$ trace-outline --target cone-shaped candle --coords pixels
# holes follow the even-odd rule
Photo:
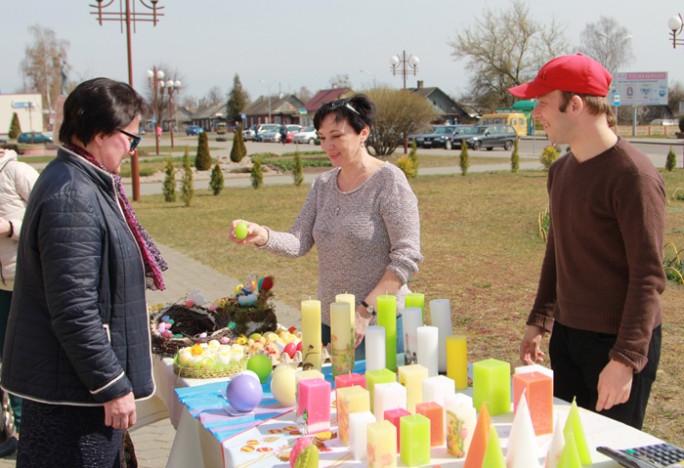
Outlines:
[[[534,429],[529,411],[525,392],[523,392],[520,398],[517,410],[515,414],[509,438],[507,454],[506,455],[506,464],[508,468],[539,468],[536,449],[537,445]]]
[[[499,440],[498,435],[494,426],[490,426],[490,433],[485,452],[482,466],[488,468],[506,468],[506,462],[503,455]]]
[[[563,432],[563,427],[561,423],[560,419],[558,419],[556,425],[553,436],[546,458],[545,464],[545,468],[557,468],[559,463],[560,457],[565,444],[565,440]]]
[[[465,459],[464,468],[482,468],[487,444],[490,434],[491,420],[485,403],[483,403],[481,407],[477,422],[471,443]]]
[[[581,468],[582,464],[573,433],[571,431],[565,434],[565,445],[561,453],[557,468]]]
[[[564,433],[566,441],[566,447],[569,439],[568,434],[571,433],[574,437],[574,444],[575,444],[580,457],[581,462],[583,466],[588,466],[592,464],[592,460],[580,417],[579,410],[576,403],[576,399],[573,399],[564,429]]]

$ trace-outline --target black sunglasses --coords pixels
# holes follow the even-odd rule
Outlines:
[[[121,133],[130,138],[130,147],[129,152],[133,152],[138,146],[142,139],[142,137],[138,135],[134,135],[123,130],[119,129],[116,130]]]
[[[343,107],[358,115],[360,115],[358,111],[350,104],[350,100],[348,99],[339,99],[341,100],[336,100],[329,103],[331,110],[336,110]]]

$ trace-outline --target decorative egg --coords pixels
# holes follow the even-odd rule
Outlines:
[[[226,366],[230,364],[232,360],[231,356],[231,352],[227,352],[229,353],[221,353],[217,354],[216,359],[219,364]]]
[[[192,357],[192,355],[191,351],[187,350],[188,351],[182,350],[184,351],[179,352],[178,359],[179,363],[184,366],[188,365]]]
[[[215,359],[212,357],[205,357],[201,360],[200,366],[205,369],[210,369],[214,367],[215,367],[216,363]]]
[[[236,225],[234,229],[234,233],[236,238],[240,240],[244,240],[247,237],[248,233],[248,228],[247,224],[243,221],[239,221]]]
[[[248,371],[244,371],[231,379],[228,384],[226,391],[227,398],[231,406],[236,410],[242,412],[248,412],[253,410],[261,401],[263,395],[263,391],[258,377],[252,372]]]
[[[230,342],[230,338],[229,338],[225,336],[221,337],[219,341],[220,341],[221,344],[228,344]]]
[[[295,354],[297,350],[296,345],[292,343],[288,343],[283,349],[283,353],[288,355],[290,358],[294,358]]]
[[[296,402],[296,393],[295,376],[296,370],[294,366],[285,364],[279,364],[273,371],[270,387],[273,395],[280,404],[285,407],[294,406]]]
[[[215,349],[219,347],[220,346],[220,342],[218,340],[214,339],[212,340],[210,340],[208,344],[209,349]]]
[[[266,382],[272,371],[272,363],[271,359],[267,356],[263,354],[255,354],[248,359],[246,367],[248,370],[252,371],[257,375],[259,379],[262,384]]]
[[[247,295],[242,295],[237,297],[238,303],[240,305],[244,307],[247,307],[255,305],[258,299],[258,295],[254,293]]]
[[[232,362],[239,362],[243,360],[245,356],[244,349],[233,349],[230,354]]]

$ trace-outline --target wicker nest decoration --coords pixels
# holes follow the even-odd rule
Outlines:
[[[259,280],[257,288],[243,290],[246,294],[239,294],[234,297],[226,297],[217,301],[216,316],[217,324],[222,327],[228,327],[237,335],[243,335],[248,336],[254,333],[262,334],[268,331],[274,332],[277,328],[277,319],[274,306],[272,302],[274,295],[272,289],[274,281],[273,277],[269,276]],[[251,295],[253,291],[257,291],[255,301],[247,301],[247,296]]]
[[[161,309],[151,317],[151,339],[153,353],[164,356],[173,357],[179,349],[198,343],[207,343],[211,340],[219,340],[224,337],[230,340],[233,336],[232,331],[224,326],[218,324],[214,313],[204,307],[196,305],[187,306],[177,303]],[[171,337],[164,337],[159,330],[159,323],[166,317],[174,322],[169,331],[174,335]]]

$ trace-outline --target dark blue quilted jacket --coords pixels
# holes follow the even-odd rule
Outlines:
[[[148,316],[145,298],[145,284],[142,256],[118,204],[112,176],[89,163],[82,158],[62,148],[54,161],[45,168],[35,185],[26,210],[19,245],[16,280],[5,342],[1,381],[7,391],[35,401],[80,405],[99,405],[132,391],[137,399],[154,393]]]

